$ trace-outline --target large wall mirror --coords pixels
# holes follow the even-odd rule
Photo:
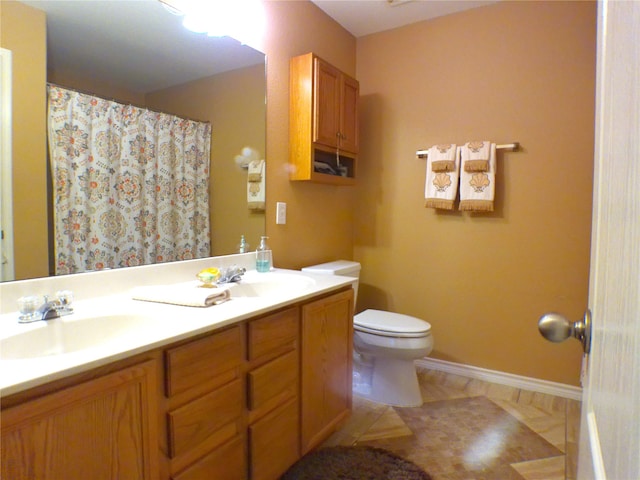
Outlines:
[[[182,19],[157,0],[135,0],[103,1],[21,0],[17,2],[2,2],[3,27],[16,10],[4,7],[8,3],[19,3],[22,7],[43,11],[46,16],[46,74],[38,81],[44,93],[47,82],[83,92],[192,119],[207,121],[212,125],[210,176],[211,256],[236,253],[241,234],[245,236],[253,250],[265,228],[264,212],[247,208],[247,170],[239,167],[233,159],[246,147],[254,149],[261,158],[265,158],[265,132],[266,108],[265,55],[228,37],[217,38],[191,32],[182,27]],[[24,223],[33,222],[36,215],[29,215],[34,207],[28,200],[16,198],[15,191],[25,188],[15,184],[29,182],[25,175],[42,175],[47,169],[46,147],[42,159],[27,173],[16,174],[17,159],[14,147],[13,164],[14,199],[13,204],[14,243],[17,247],[30,240],[20,233],[28,230]],[[53,274],[52,243],[49,239],[45,253],[41,242],[28,253],[15,257],[16,280]],[[33,268],[21,268],[20,262],[31,256],[50,265],[38,266],[43,275],[31,275]],[[45,132],[36,132],[29,141],[44,143]],[[22,129],[14,112],[13,129]],[[13,111],[24,106],[14,98]],[[51,204],[45,217],[51,219]],[[49,203],[52,196],[49,191],[46,198]],[[19,10],[22,22],[26,19]],[[48,235],[53,235],[49,224]]]

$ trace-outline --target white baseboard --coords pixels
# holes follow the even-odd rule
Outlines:
[[[444,372],[494,383],[522,389],[580,401],[582,398],[582,389],[579,387],[543,380],[492,370],[441,360],[429,358],[425,358],[415,361],[416,365],[420,367]]]

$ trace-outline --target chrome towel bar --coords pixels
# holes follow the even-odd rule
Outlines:
[[[500,150],[504,150],[517,151],[520,147],[519,142],[512,142],[514,143],[502,144],[497,144],[496,149]],[[416,157],[419,159],[427,159],[429,150],[428,149],[416,150]]]

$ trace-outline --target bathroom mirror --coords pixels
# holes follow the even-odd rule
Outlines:
[[[265,55],[228,37],[217,38],[191,32],[182,27],[182,18],[169,10],[157,0],[94,0],[81,2],[57,0],[20,0],[29,7],[44,10],[47,18],[47,82],[110,99],[197,120],[210,121],[212,126],[210,181],[211,256],[235,253],[242,234],[254,249],[265,228],[264,212],[249,210],[247,203],[247,170],[237,166],[234,160],[244,147],[252,147],[263,159],[265,155],[266,104]],[[13,197],[13,222],[29,221],[29,215]],[[53,251],[49,241],[49,271],[51,275]],[[26,278],[19,275],[20,265],[16,265],[17,280]],[[46,169],[48,159],[42,158],[42,169]],[[54,235],[49,224],[49,238]],[[14,245],[22,240],[14,237]]]

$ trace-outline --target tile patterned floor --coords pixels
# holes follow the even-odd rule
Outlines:
[[[436,480],[560,480],[575,478],[575,466],[572,455],[565,455],[576,451],[580,410],[580,402],[431,370],[418,368],[418,372],[424,401],[423,406],[415,408],[399,408],[374,403],[360,397],[354,397],[354,411],[349,421],[327,441],[324,445],[368,445],[381,447],[395,452],[421,466]]]

